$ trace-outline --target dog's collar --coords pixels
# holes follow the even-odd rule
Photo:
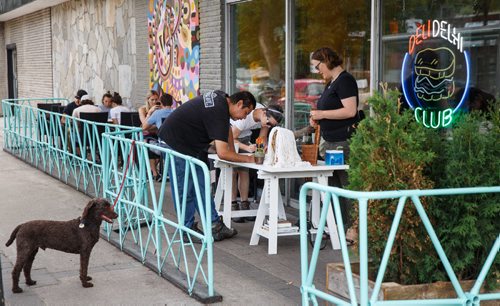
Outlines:
[[[79,218],[80,222],[79,224],[79,228],[82,229],[85,227],[85,220],[82,220],[80,216]]]

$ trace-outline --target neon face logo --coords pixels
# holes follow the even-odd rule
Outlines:
[[[470,69],[468,52],[463,50],[463,37],[445,21],[429,20],[425,23],[418,26],[415,34],[409,38],[409,51],[405,55],[402,67],[401,77],[403,93],[407,102],[414,111],[416,120],[425,126],[435,128],[448,126],[452,123],[454,114],[460,109],[468,94]],[[464,89],[461,97],[454,97],[456,85],[455,85],[456,74],[460,74],[466,80]],[[437,43],[434,38],[443,39],[456,48],[441,47],[431,48]],[[457,72],[457,59],[455,55],[456,50],[460,53],[460,68]]]

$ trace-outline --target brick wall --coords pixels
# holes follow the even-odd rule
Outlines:
[[[7,79],[8,74],[7,67],[7,57],[5,48],[4,25],[4,23],[0,22],[0,100],[8,98]],[[0,106],[0,108],[0,115],[2,111]]]
[[[150,74],[149,76],[148,45],[148,26],[147,13],[149,0],[136,0],[135,3],[136,31],[136,70],[137,68],[135,87],[136,85],[135,95],[133,98],[133,102],[136,107],[142,106],[145,100],[147,92],[149,88],[149,82]]]
[[[224,8],[223,1],[215,0],[200,0],[199,8],[200,14],[200,92],[203,93],[209,90],[220,89],[224,89],[224,29]]]
[[[18,96],[23,98],[46,97],[53,97],[53,91],[52,64],[51,23],[51,19],[50,8],[33,13],[5,22],[4,27],[5,42],[2,46],[16,43],[17,55]],[[2,87],[7,85],[7,79],[2,83]]]

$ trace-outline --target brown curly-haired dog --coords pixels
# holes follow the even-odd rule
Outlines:
[[[16,263],[12,272],[13,285],[12,290],[15,294],[23,291],[19,286],[19,278],[21,270],[24,270],[26,284],[30,286],[37,283],[31,279],[31,269],[36,254],[39,247],[43,250],[49,248],[69,253],[80,254],[80,278],[83,287],[92,287],[91,277],[87,275],[89,260],[92,249],[99,239],[100,226],[103,220],[111,224],[117,216],[109,202],[101,198],[90,200],[86,206],[81,217],[68,221],[54,221],[40,220],[30,221],[19,225],[15,228],[5,246],[10,246],[15,239],[17,239],[17,256]]]

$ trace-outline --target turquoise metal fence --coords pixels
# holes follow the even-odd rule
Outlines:
[[[4,150],[24,160],[30,164],[85,193],[97,196],[102,193],[101,187],[102,167],[100,155],[102,148],[102,133],[132,128],[109,124],[93,122],[79,119],[56,112],[49,111],[42,108],[43,104],[62,103],[68,103],[67,99],[51,98],[42,99],[24,99],[2,100],[2,109],[4,117]],[[139,138],[141,133],[136,133]]]
[[[500,232],[494,242],[491,250],[472,289],[468,292],[464,292],[457,278],[420,200],[421,197],[432,196],[489,193],[500,193],[500,186],[490,187],[462,188],[427,190],[384,191],[378,192],[358,192],[320,185],[315,183],[306,183],[302,188],[300,194],[300,220],[302,300],[303,305],[318,304],[318,298],[337,305],[447,305],[479,305],[480,301],[495,300],[500,300],[500,293],[478,293],[500,249]],[[416,300],[396,300],[384,301],[378,300],[379,294],[391,251],[406,203],[409,199],[413,203],[434,246],[457,295],[457,298]],[[332,207],[332,202],[338,229],[341,246],[343,262],[347,278],[346,280],[349,291],[349,302],[317,289],[313,282],[328,210]],[[375,285],[370,296],[368,288],[369,281],[368,276],[368,237],[367,226],[368,200],[398,199],[397,208],[376,278]],[[339,196],[359,201],[359,245],[360,277],[359,300],[356,293],[344,231],[340,209]],[[310,260],[308,255],[307,218],[306,214],[307,202],[307,195],[310,190],[320,191],[324,196],[319,225]]]
[[[1,100],[4,117],[4,150],[64,182],[92,196],[103,196],[117,203],[115,209],[119,215],[117,225],[105,227],[108,240],[139,260],[198,299],[206,303],[219,301],[223,298],[214,291],[213,256],[213,241],[211,228],[210,191],[209,173],[206,165],[198,160],[161,147],[144,143],[142,129],[88,121],[45,110],[40,104],[60,103],[67,104],[67,99],[29,99]],[[174,191],[175,202],[167,189],[168,183],[166,178],[159,184],[154,182],[150,167],[148,148],[163,156],[163,174],[172,173],[170,184],[184,184],[184,191],[189,181],[193,179],[197,197],[198,209],[201,219],[200,233],[184,226],[184,218],[186,207],[186,195]],[[185,182],[178,182],[175,175],[174,158],[185,161]],[[204,177],[204,194],[200,194],[196,169],[201,169]],[[163,204],[174,205],[178,213],[174,218],[169,219]]]
[[[134,244],[138,259],[144,262],[149,258],[155,261],[154,269],[177,284],[183,280],[189,294],[195,294],[205,302],[221,300],[214,291],[213,280],[213,251],[210,179],[209,172],[206,164],[196,159],[159,146],[133,140],[127,137],[134,131],[119,131],[104,135],[103,175],[104,191],[107,198],[118,199],[117,211],[119,215],[119,244],[122,249],[129,244]],[[200,228],[203,234],[184,226],[184,218],[186,211],[186,192],[189,181],[194,181],[195,190],[200,218]],[[160,184],[155,184],[150,167],[148,149],[162,156],[162,171],[165,177]],[[183,182],[177,182],[175,159],[182,159],[185,163],[185,178]],[[164,205],[175,205],[176,219],[169,219],[165,212]],[[200,191],[197,173],[198,167],[203,171],[204,195]],[[174,187],[174,195],[168,192],[167,173],[171,173],[170,182]],[[179,194],[177,186],[183,184],[184,195]],[[182,278],[169,273],[169,271],[182,272]],[[207,292],[200,292],[200,285],[205,288]],[[123,161],[124,165],[120,165],[119,160]]]

